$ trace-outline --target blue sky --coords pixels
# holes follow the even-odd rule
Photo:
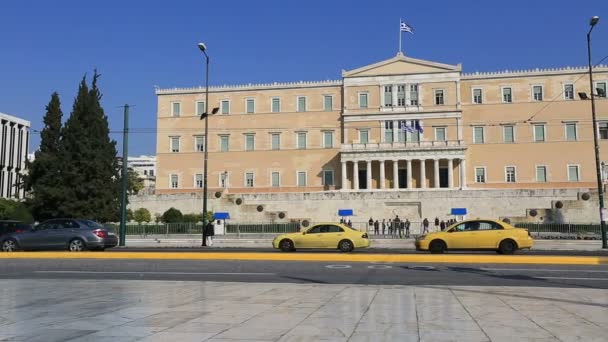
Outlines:
[[[582,2],[556,0],[464,1],[358,1],[309,0],[305,1],[165,1],[59,1],[0,1],[0,111],[30,120],[34,129],[41,129],[44,108],[54,90],[60,93],[65,118],[69,115],[79,80],[85,73],[91,76],[95,67],[102,75],[100,86],[104,94],[103,104],[121,152],[122,104],[131,103],[131,128],[146,129],[148,133],[135,133],[130,136],[130,155],[155,154],[156,100],[153,87],[195,86],[203,83],[203,58],[195,46],[198,41],[206,42],[212,59],[211,85],[285,81],[339,79],[341,70],[354,68],[395,56],[398,46],[398,25],[400,16],[416,29],[415,35],[404,35],[404,50],[408,56],[448,63],[463,63],[464,72],[586,65],[586,38],[589,17],[596,14],[602,18],[594,31],[594,62],[608,55],[608,0],[594,0]],[[33,133],[31,150],[39,144],[39,135]]]

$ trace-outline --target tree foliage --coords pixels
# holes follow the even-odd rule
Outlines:
[[[151,222],[152,220],[151,214],[149,210],[145,208],[140,208],[134,211],[134,220],[139,223],[146,222]]]
[[[11,200],[0,198],[0,220],[14,220],[21,221],[27,223],[33,223],[34,221],[33,217],[26,207],[23,203]]]
[[[162,216],[162,221],[165,223],[176,223],[183,222],[183,214],[179,210],[172,207],[171,208],[164,212]]]
[[[128,193],[131,194],[138,194],[144,187],[144,182],[143,180],[136,171],[131,168],[128,168]]]

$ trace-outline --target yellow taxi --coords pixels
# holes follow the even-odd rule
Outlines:
[[[519,249],[530,249],[533,245],[534,241],[527,230],[514,227],[504,222],[488,219],[476,219],[456,223],[449,227],[444,231],[431,233],[422,235],[416,239],[415,244],[417,250],[428,251],[435,254],[450,250],[494,250],[500,254],[512,254]]]
[[[321,223],[315,225],[304,231],[277,236],[273,241],[273,248],[282,250],[283,252],[294,251],[299,248],[309,248],[338,249],[343,252],[350,252],[356,248],[365,248],[370,246],[370,241],[367,234],[339,223]]]

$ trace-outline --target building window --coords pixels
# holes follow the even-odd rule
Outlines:
[[[369,130],[365,129],[361,129],[363,130],[359,130],[359,143],[364,144],[370,143],[369,142]]]
[[[608,139],[608,122],[599,122],[598,125],[600,139],[604,140]]]
[[[543,124],[537,124],[539,125],[534,125],[534,141],[537,142],[544,142],[545,140],[545,125]]]
[[[329,95],[325,95],[324,98],[324,110],[327,111],[332,111],[333,109],[333,96]]]
[[[199,116],[203,115],[205,112],[206,107],[204,101],[197,101],[196,104],[196,115]]]
[[[595,88],[596,94],[600,97],[604,97],[604,99],[607,95],[606,96],[607,87],[607,83],[605,82],[597,82]]]
[[[482,89],[476,88],[477,89],[473,89],[473,103],[476,104],[481,104],[483,103],[482,94]]]
[[[481,167],[477,167],[479,168],[475,168],[475,175],[476,183],[485,183],[486,181],[485,172],[485,168]]]
[[[392,89],[392,85],[387,85],[389,86],[384,86],[384,106],[387,107],[391,107],[393,106]]]
[[[253,99],[246,99],[246,113],[250,114],[255,112],[255,100]]]
[[[566,140],[569,141],[576,141],[578,137],[577,136],[577,130],[576,123],[567,123],[565,124],[566,136]]]
[[[174,117],[179,117],[181,114],[181,103],[179,102],[175,102],[171,103],[171,115]]]
[[[276,98],[276,97],[271,99],[271,112],[276,113],[280,112],[280,98]]]
[[[200,152],[204,152],[205,148],[204,143],[204,136],[195,136],[195,151]]]
[[[508,166],[505,168],[506,176],[506,182],[513,183],[517,182],[516,181],[516,168],[513,166]]]
[[[572,84],[565,84],[564,87],[564,99],[567,100],[573,100],[574,98],[574,85]]]
[[[435,105],[444,105],[444,90],[435,90]]]
[[[196,174],[195,177],[195,187],[198,188],[203,188],[203,174]]]
[[[406,102],[405,89],[405,85],[398,85],[397,88],[397,94],[398,106],[403,107],[406,105],[405,100]]]
[[[224,114],[229,114],[230,112],[230,101],[228,100],[222,100],[221,103],[221,113]]]
[[[507,143],[513,143],[514,141],[514,126],[508,125],[510,126],[503,126],[503,134],[504,142]]]
[[[297,133],[297,148],[300,149],[306,149],[307,145],[307,133],[305,132],[301,132]]]
[[[170,187],[173,189],[177,189],[179,185],[178,182],[178,175],[174,174],[173,173],[170,177]]]
[[[415,130],[409,134],[409,141],[412,142],[419,142],[420,140],[420,132],[417,130]],[[405,132],[402,133],[405,135]],[[401,140],[401,137],[400,138]]]
[[[323,147],[326,148],[333,148],[333,132],[329,131],[325,131],[327,132],[323,132]]]
[[[246,146],[245,147],[246,151],[254,151],[255,147],[255,134],[246,134],[245,137],[246,142]]]
[[[327,186],[331,186],[335,185],[334,182],[334,171],[332,170],[323,170],[323,185]]]
[[[474,127],[474,133],[473,142],[477,144],[481,144],[484,143],[484,127]]]
[[[539,182],[547,182],[547,173],[546,166],[537,166],[536,169],[536,181]]]
[[[418,106],[419,104],[418,91],[419,89],[418,84],[411,84],[410,87],[410,105],[414,106]]]
[[[577,165],[568,165],[568,180],[572,182],[576,182],[580,181],[579,170],[579,166]]]
[[[536,101],[542,101],[543,99],[543,87],[541,86],[533,86],[533,100]]]
[[[386,121],[384,122],[385,128],[385,137],[384,141],[388,143],[392,143],[394,138],[393,137],[393,121]]]
[[[302,171],[298,171],[297,174],[297,186],[300,187],[305,187],[306,185],[306,172]]]
[[[275,171],[271,173],[271,182],[272,187],[280,187],[280,173],[276,171]]]
[[[306,110],[306,97],[302,96],[299,96],[297,99],[297,111],[300,112],[305,112]]]
[[[227,135],[221,135],[220,138],[220,152],[228,152],[229,150],[229,136]]]
[[[359,96],[359,108],[368,108],[368,93],[360,93]]]
[[[176,153],[180,152],[180,137],[172,137],[170,138],[171,146],[171,151],[172,153]]]
[[[224,188],[228,188],[227,187],[229,183],[229,174],[226,172],[224,172],[220,174],[220,187]]]
[[[435,130],[435,140],[438,141],[446,141],[446,127],[436,127]]]
[[[503,103],[512,103],[512,88],[510,87],[504,87],[506,88],[502,88],[502,95]]]
[[[249,172],[245,174],[245,186],[248,187],[254,187],[254,173]]]
[[[280,134],[278,133],[272,133],[271,136],[271,149],[274,150],[280,150]]]

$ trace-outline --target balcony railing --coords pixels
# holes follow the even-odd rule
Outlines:
[[[459,148],[466,147],[466,144],[461,140],[451,141],[431,141],[409,142],[378,143],[369,143],[363,144],[363,143],[341,144],[341,151],[367,151],[390,150],[417,149],[449,148],[452,147]]]

